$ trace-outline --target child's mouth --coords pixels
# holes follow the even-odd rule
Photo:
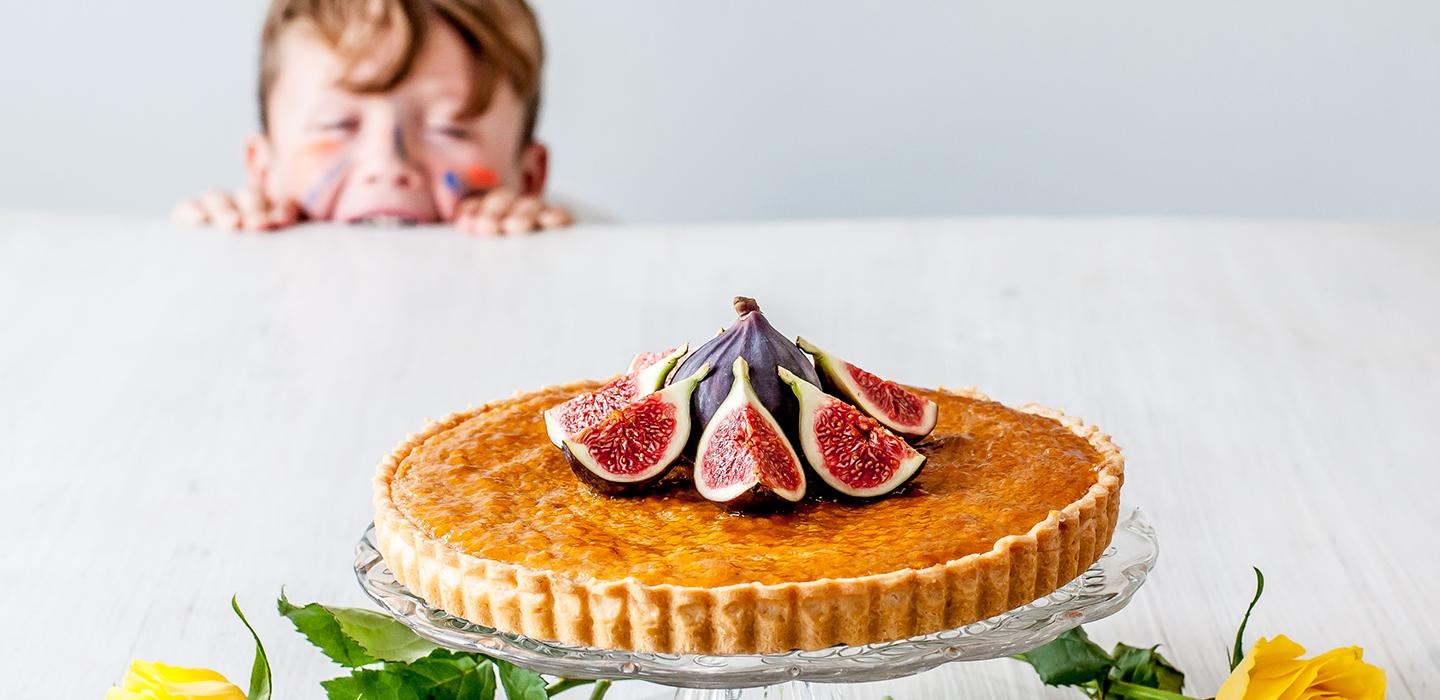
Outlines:
[[[406,216],[387,214],[375,214],[350,219],[347,223],[354,225],[381,226],[416,226],[421,222],[417,219],[412,217]]]
[[[427,222],[427,219],[415,212],[396,208],[387,208],[368,211],[346,219],[346,223],[354,225],[387,226],[413,226]]]

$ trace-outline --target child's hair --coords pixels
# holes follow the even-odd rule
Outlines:
[[[311,25],[349,68],[367,57],[379,39],[394,31],[402,43],[391,61],[361,81],[344,76],[342,86],[360,92],[388,91],[406,77],[423,46],[430,21],[441,20],[457,32],[473,56],[471,93],[461,116],[475,116],[486,109],[499,79],[504,79],[527,106],[522,145],[531,142],[539,109],[543,45],[535,16],[524,0],[272,0],[261,35],[259,101],[261,129],[269,131],[267,101],[280,67],[278,40],[283,29],[300,20]]]

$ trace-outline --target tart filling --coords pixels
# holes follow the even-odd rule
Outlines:
[[[929,437],[914,446],[927,457],[926,467],[902,493],[865,504],[811,499],[782,514],[737,516],[696,494],[682,466],[644,498],[610,498],[579,484],[547,437],[541,411],[601,384],[581,382],[530,392],[449,417],[407,440],[381,464],[375,481],[377,543],[399,580],[430,602],[471,621],[526,636],[593,646],[662,652],[757,653],[885,641],[957,627],[1029,602],[1063,585],[1095,561],[1108,543],[1116,521],[1124,461],[1107,435],[1041,406],[1012,410],[975,392],[911,389],[939,406],[939,422]]]

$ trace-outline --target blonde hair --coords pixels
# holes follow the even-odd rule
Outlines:
[[[259,98],[261,128],[268,131],[268,98],[280,69],[278,41],[283,29],[300,20],[312,25],[349,69],[369,56],[379,39],[393,32],[401,38],[401,47],[388,62],[359,81],[346,74],[340,85],[358,92],[384,92],[404,81],[423,47],[431,21],[440,20],[457,32],[473,56],[471,90],[461,116],[474,116],[486,110],[499,80],[505,80],[527,106],[522,145],[531,142],[539,109],[543,44],[535,16],[524,0],[272,0],[261,35]]]

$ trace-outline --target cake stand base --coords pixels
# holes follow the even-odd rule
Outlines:
[[[746,689],[703,689],[677,688],[673,698],[677,700],[840,700],[840,694],[837,686],[829,686],[802,681],[798,681],[762,687]]]
[[[363,590],[390,614],[424,638],[447,648],[486,654],[544,674],[581,679],[636,679],[679,688],[675,698],[802,700],[835,697],[833,689],[820,684],[878,681],[908,676],[951,662],[1000,658],[1030,650],[1079,625],[1103,618],[1122,609],[1145,581],[1158,556],[1158,539],[1138,509],[1116,527],[1110,548],[1085,573],[1045,597],[999,615],[958,628],[907,639],[861,646],[770,654],[732,655],[664,654],[601,649],[526,638],[468,622],[429,604],[398,583],[375,547],[372,525],[356,546],[355,572]]]

